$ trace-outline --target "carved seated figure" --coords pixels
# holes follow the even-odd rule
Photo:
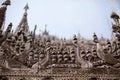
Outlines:
[[[15,36],[11,36],[11,39],[7,41],[9,41],[12,42],[10,44],[14,49],[16,42]],[[8,43],[9,43],[10,42],[8,42]]]
[[[53,48],[53,50],[51,54],[51,60],[53,64],[57,63],[57,57],[56,52]]]
[[[33,64],[35,64],[34,57],[34,52],[32,51],[30,51],[27,58],[27,65],[28,67],[32,67]]]
[[[62,63],[63,62],[63,58],[62,51],[58,51],[58,57],[57,55],[58,61],[58,63]]]
[[[25,44],[23,42],[22,45],[20,47],[20,52],[19,50],[20,54],[25,51]]]
[[[95,62],[101,59],[97,56],[97,52],[96,49],[93,49],[92,54],[93,58],[93,62]]]
[[[45,54],[43,50],[41,52],[40,50],[39,56],[39,60],[41,60],[45,58]]]
[[[25,44],[25,49],[28,50],[30,49],[32,41],[33,41],[32,36],[31,34],[27,36],[27,40]]]
[[[87,54],[86,57],[87,61],[93,62],[93,56],[90,50],[87,50]]]
[[[16,39],[15,36],[12,35],[10,36],[6,39],[7,44],[13,47],[15,47],[16,43]]]
[[[70,53],[70,57],[71,63],[75,63],[75,55],[76,57],[75,52],[73,48]]]
[[[69,60],[69,56],[67,51],[65,50],[64,49],[63,56],[64,64],[67,64]]]

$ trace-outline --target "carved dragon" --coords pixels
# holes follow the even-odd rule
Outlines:
[[[113,57],[114,56],[110,53],[106,53],[105,55],[103,46],[100,45],[100,43],[96,43],[97,49],[97,54],[99,58],[103,60],[107,63],[113,65],[117,65],[115,64],[120,63],[120,61]]]
[[[112,51],[110,54],[107,49],[107,48],[104,47],[106,46],[102,46],[99,42],[96,34],[94,32],[93,38],[94,40],[93,41],[95,42],[97,49],[97,55],[101,60],[105,62],[106,65],[106,63],[112,65],[114,67],[116,67],[120,66],[120,65],[118,65],[120,62],[118,59],[114,58],[113,54],[112,56]],[[98,66],[99,66],[99,65],[98,64]]]

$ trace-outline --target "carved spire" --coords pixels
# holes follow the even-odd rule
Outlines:
[[[4,28],[5,16],[8,4],[9,6],[10,4],[10,0],[6,0],[6,1],[2,3],[2,7],[0,9],[0,30],[3,30]]]
[[[24,6],[25,11],[26,13],[29,8],[28,4],[28,2],[25,7]]]
[[[33,40],[35,38],[35,34],[37,27],[37,25],[35,25],[33,35]]]
[[[93,42],[98,43],[98,39],[96,33],[93,33]]]
[[[27,17],[27,10],[29,9],[28,4],[28,2],[25,7],[24,6],[25,11],[21,20],[19,24],[16,29],[14,34],[16,35],[20,32],[22,31],[23,32],[27,35],[28,33],[29,35],[29,29]]]
[[[48,31],[47,30],[47,24],[45,24],[45,29],[43,33],[43,35],[49,35]]]

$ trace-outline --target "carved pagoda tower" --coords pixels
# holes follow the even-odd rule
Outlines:
[[[19,35],[17,34],[21,32],[21,31],[25,33],[23,34],[27,34],[25,35],[29,34],[29,29],[27,17],[27,11],[29,8],[27,3],[25,7],[24,6],[25,11],[21,20],[14,33],[15,35]]]

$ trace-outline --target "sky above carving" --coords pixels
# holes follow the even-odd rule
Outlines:
[[[11,22],[13,23],[13,29],[15,29],[19,23],[23,15],[24,11],[24,6],[25,6],[27,2],[29,6],[28,15],[28,19],[29,29],[32,30],[33,30],[35,25],[37,25],[37,29],[36,34],[39,34],[43,32],[45,28],[45,24],[47,24],[47,29],[51,35],[53,35],[57,36],[61,38],[71,38],[74,34],[78,34],[79,33],[86,38],[91,39],[94,32],[100,37],[102,36],[107,38],[111,38],[111,30],[112,22],[113,22],[110,18],[110,16],[112,12],[113,11],[118,12],[116,13],[120,14],[120,1],[118,0],[11,0],[11,6],[9,6],[7,11],[5,27],[6,26]],[[5,0],[0,0],[0,4],[1,3]]]

